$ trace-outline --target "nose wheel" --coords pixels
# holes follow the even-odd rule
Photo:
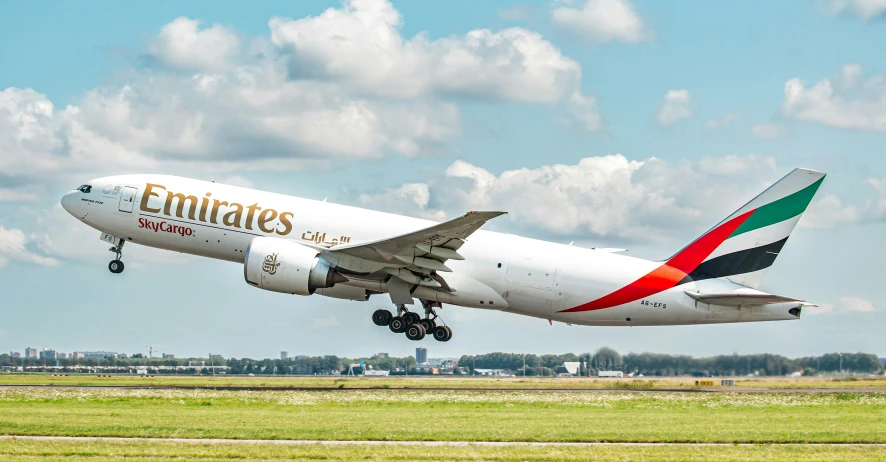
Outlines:
[[[383,327],[387,326],[392,332],[405,334],[408,339],[415,341],[423,340],[426,335],[431,335],[436,341],[447,342],[452,338],[452,329],[444,325],[437,325],[438,319],[442,322],[435,310],[435,306],[440,307],[439,303],[422,300],[422,305],[425,312],[425,319],[416,313],[408,311],[405,305],[397,304],[397,316],[384,309],[376,310],[372,316],[373,323],[378,326]]]
[[[111,273],[118,274],[123,272],[124,268],[124,264],[121,260],[122,256],[122,248],[125,242],[121,240],[119,245],[110,248],[109,251],[114,252],[115,254],[115,259],[110,262],[108,266]]]

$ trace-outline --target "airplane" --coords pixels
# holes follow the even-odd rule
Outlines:
[[[760,291],[759,286],[824,179],[825,173],[797,168],[666,260],[654,261],[623,255],[621,249],[577,247],[479,229],[488,221],[506,212],[475,210],[443,223],[176,176],[141,174],[97,178],[64,195],[60,204],[74,217],[101,232],[115,256],[108,266],[111,273],[123,273],[122,250],[127,242],[243,264],[245,283],[263,290],[307,296],[312,294],[365,302],[373,295],[387,294],[396,311],[378,309],[371,315],[374,323],[417,342],[427,335],[446,343],[453,334],[437,312],[446,304],[512,313],[575,325],[606,326],[640,326],[726,323],[799,319],[805,301]],[[418,298],[423,313],[412,310]]]

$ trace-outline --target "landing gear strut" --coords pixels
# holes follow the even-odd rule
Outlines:
[[[444,325],[437,326],[438,317],[434,307],[440,307],[439,303],[422,300],[422,306],[425,312],[424,319],[417,313],[408,311],[405,305],[401,304],[396,305],[397,309],[396,315],[385,309],[376,310],[372,316],[373,324],[383,327],[387,326],[393,333],[405,333],[406,337],[415,341],[421,340],[427,335],[432,335],[436,340],[446,342],[452,338],[452,329]]]
[[[446,325],[437,326],[436,321],[439,317],[435,310],[435,306],[443,307],[437,302],[431,302],[426,300],[422,300],[422,306],[425,312],[425,318],[419,322],[426,328],[426,332],[432,335],[436,341],[447,342],[452,338],[452,330]]]
[[[121,239],[119,244],[110,248],[109,251],[114,252],[115,254],[115,259],[110,262],[108,267],[110,271],[115,274],[121,273],[124,269],[124,265],[121,260],[122,256],[122,249],[125,242]]]

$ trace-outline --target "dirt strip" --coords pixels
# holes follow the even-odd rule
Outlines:
[[[343,392],[356,391],[423,392],[449,392],[453,391],[468,392],[541,392],[574,393],[603,392],[634,393],[662,392],[669,393],[886,393],[886,388],[797,388],[771,389],[728,387],[706,388],[655,388],[645,389],[623,388],[461,388],[457,387],[411,388],[353,387],[342,388],[312,387],[277,387],[217,386],[184,386],[172,385],[168,386],[130,385],[46,385],[33,384],[23,385],[12,385],[0,384],[0,388],[47,388],[70,389],[126,389],[149,390],[207,390],[230,391],[328,391]]]
[[[165,442],[189,444],[265,444],[288,445],[319,445],[340,446],[353,445],[386,446],[488,446],[496,447],[507,446],[554,446],[571,447],[594,446],[760,446],[764,445],[791,446],[841,446],[886,447],[886,443],[751,443],[705,442],[475,442],[453,441],[371,441],[349,440],[266,440],[244,439],[212,439],[166,438],[112,437],[33,436],[29,435],[20,436],[12,435],[0,435],[0,440],[66,441],[113,442]]]

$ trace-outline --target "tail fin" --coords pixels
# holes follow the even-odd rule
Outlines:
[[[669,259],[667,264],[688,274],[681,283],[714,278],[726,278],[732,282],[756,289],[761,283],[768,269],[773,263],[825,177],[825,173],[804,169],[795,169],[769,188]]]

